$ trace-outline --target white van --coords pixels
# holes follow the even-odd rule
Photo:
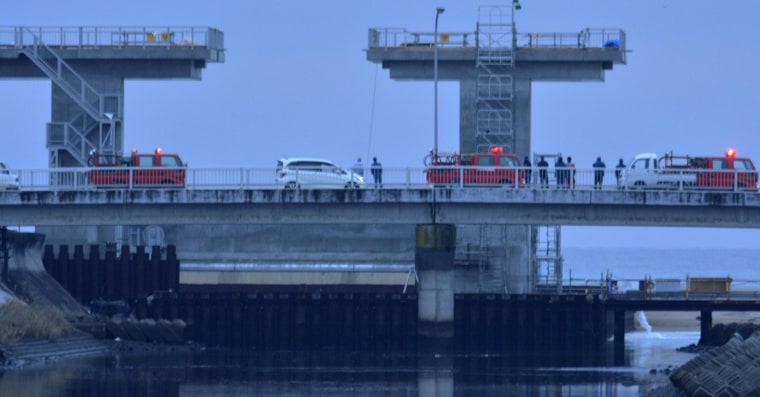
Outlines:
[[[363,187],[365,182],[363,177],[345,169],[328,160],[316,158],[282,158],[277,163],[275,183],[286,189],[309,188],[320,188],[333,189],[337,188],[356,189]]]

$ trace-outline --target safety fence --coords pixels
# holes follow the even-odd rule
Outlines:
[[[760,279],[736,279],[729,275],[702,275],[698,276],[687,274],[683,277],[654,277],[650,275],[646,275],[640,278],[616,278],[609,274],[603,274],[597,279],[574,277],[571,270],[563,282],[563,290],[567,293],[595,294],[600,293],[608,298],[619,299],[654,299],[661,300],[665,299],[708,300],[760,300]]]
[[[694,170],[671,172],[667,180],[653,180],[633,174],[617,173],[615,169],[583,168],[540,169],[536,167],[455,167],[384,167],[379,174],[368,167],[358,172],[342,169],[288,172],[284,178],[272,167],[250,168],[225,168],[119,167],[24,169],[10,171],[11,175],[18,177],[18,183],[8,182],[0,188],[24,191],[175,188],[198,189],[283,189],[287,188],[306,189],[399,189],[500,187],[506,189],[619,190],[645,191],[649,190],[730,192],[757,193],[757,172],[753,171]],[[708,178],[695,177],[701,173],[712,177]]]

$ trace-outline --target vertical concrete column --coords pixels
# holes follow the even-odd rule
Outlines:
[[[702,310],[700,314],[700,339],[708,337],[710,332],[712,328],[713,318],[711,310]]]
[[[530,80],[515,76],[512,109],[514,121],[514,141],[511,146],[522,161],[523,155],[531,155],[531,97],[532,89]],[[475,80],[460,80],[460,87],[460,153],[476,152],[477,108],[477,86]]]
[[[531,293],[535,282],[533,275],[532,252],[536,251],[532,244],[529,225],[505,226],[505,240],[500,248],[492,252],[504,252],[504,269],[506,288],[506,292],[510,294],[518,294]],[[514,140],[512,147],[520,159],[531,154],[531,80],[515,75],[512,108],[514,120]],[[460,153],[472,152],[476,151],[477,107],[477,86],[475,80],[460,80]]]
[[[416,226],[415,266],[419,278],[418,295],[418,335],[424,340],[442,341],[450,341],[453,336],[454,306],[454,258],[456,243],[456,226],[451,224],[425,224]]]

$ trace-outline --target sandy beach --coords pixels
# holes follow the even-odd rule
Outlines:
[[[645,313],[647,321],[654,331],[699,331],[700,327],[699,312],[646,311]],[[740,323],[747,323],[760,324],[760,312],[713,312],[713,325],[721,324]],[[638,323],[637,328],[642,328]]]

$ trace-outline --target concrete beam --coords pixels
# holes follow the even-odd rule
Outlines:
[[[340,190],[306,190],[300,191],[256,190],[140,190],[0,193],[0,218],[5,225],[134,225],[157,224],[346,224],[376,223],[393,224],[419,224],[435,222],[458,224],[524,224],[630,226],[676,226],[760,228],[760,195],[751,193],[611,191],[542,190],[520,189],[480,188],[476,189],[396,189],[348,191]]]

